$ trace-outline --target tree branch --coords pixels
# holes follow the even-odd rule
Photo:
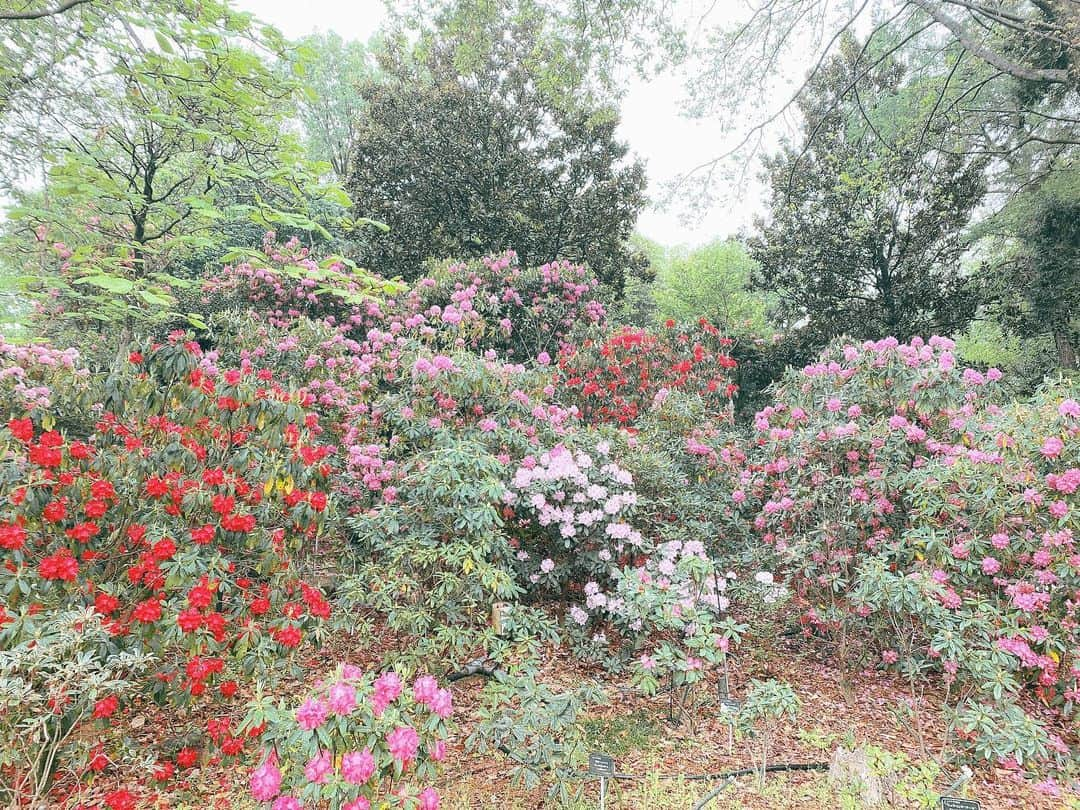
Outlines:
[[[4,11],[0,11],[0,20],[7,21],[31,21],[62,14],[77,6],[91,2],[94,0],[66,0],[58,6],[51,8],[36,10],[30,10],[18,12]]]
[[[965,49],[994,67],[1016,78],[1029,81],[1051,83],[1066,83],[1068,79],[1068,71],[1064,69],[1041,69],[1030,67],[1016,63],[981,42],[973,38],[961,23],[941,10],[934,0],[911,0],[911,2],[930,16],[934,21],[948,29]]]

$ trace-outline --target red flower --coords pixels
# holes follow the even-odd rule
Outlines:
[[[91,458],[93,451],[91,446],[82,442],[76,441],[69,446],[69,455],[74,459],[79,459],[81,460]]]
[[[99,532],[99,528],[95,523],[86,522],[77,525],[65,532],[67,536],[81,543],[86,543]]]
[[[316,512],[321,512],[326,508],[328,499],[326,493],[319,491],[310,494],[309,503]]]
[[[198,762],[198,752],[192,748],[183,748],[177,753],[176,760],[177,764],[182,768],[191,768]]]
[[[163,760],[155,765],[153,773],[153,778],[158,781],[167,781],[172,777],[175,771],[175,767],[171,761]]]
[[[252,601],[249,607],[250,612],[254,615],[258,616],[267,613],[270,609],[271,605],[269,599],[265,597],[261,597]]]
[[[165,496],[169,491],[169,487],[166,480],[157,476],[151,476],[146,483],[146,490],[149,497],[158,498]]]
[[[200,610],[209,607],[213,600],[213,595],[211,590],[204,584],[199,584],[190,590],[188,596],[188,603],[192,608]]]
[[[102,615],[108,615],[116,611],[120,605],[119,599],[112,595],[104,592],[99,592],[95,598],[95,610]]]
[[[235,756],[241,753],[243,749],[244,741],[243,737],[229,737],[221,742],[221,749],[223,753],[229,756]]]
[[[42,467],[59,467],[62,462],[62,452],[58,449],[48,447],[42,444],[30,446],[28,455],[29,459],[32,463]]]
[[[226,638],[226,631],[227,621],[223,615],[218,612],[213,612],[205,616],[204,623],[206,627],[211,633],[218,643],[223,643]]]
[[[33,422],[29,417],[22,419],[11,419],[7,424],[8,429],[15,438],[22,442],[27,443],[32,440],[34,432]]]
[[[217,495],[212,498],[211,506],[212,510],[218,514],[224,516],[230,514],[233,510],[235,506],[235,499],[233,496],[221,495]]]
[[[144,361],[144,357],[141,352],[134,351],[129,354],[128,358],[129,362],[136,365],[140,364]]]
[[[163,561],[171,558],[176,552],[176,546],[174,541],[169,538],[163,538],[155,543],[152,549],[152,553],[155,558]]]
[[[108,509],[108,505],[103,500],[93,500],[86,503],[84,507],[84,511],[87,517],[92,519],[96,519],[104,516]]]
[[[75,580],[78,574],[78,563],[67,549],[62,549],[53,555],[43,558],[39,564],[38,570],[42,578],[48,580],[58,580],[70,582]]]
[[[179,613],[177,619],[178,624],[184,633],[188,633],[193,632],[201,626],[203,621],[202,615],[195,608],[188,608]]]
[[[66,516],[66,499],[62,498],[50,501],[45,507],[42,514],[44,520],[51,523],[55,523],[63,520]]]
[[[104,719],[112,716],[119,707],[119,699],[115,696],[108,696],[96,702],[93,711],[93,717],[96,719]]]
[[[302,639],[302,634],[299,628],[293,625],[287,625],[273,631],[273,635],[279,643],[286,647],[293,648],[299,645]]]
[[[90,491],[93,498],[103,500],[116,498],[116,493],[113,485],[110,481],[98,479],[92,483]]]
[[[126,789],[120,789],[109,793],[105,797],[105,802],[110,810],[135,810],[137,801],[135,795],[130,791]]]
[[[0,547],[11,550],[17,550],[22,548],[25,544],[26,535],[27,535],[25,528],[17,523],[0,523]]]
[[[213,541],[215,533],[215,526],[208,524],[191,530],[191,537],[194,542],[199,545],[208,545]]]
[[[222,696],[228,699],[234,697],[238,690],[238,685],[236,681],[232,680],[228,680],[221,683],[219,687],[219,690]]]
[[[138,604],[132,614],[132,618],[143,623],[151,623],[156,621],[161,618],[162,611],[160,602],[156,599],[150,598]]]
[[[99,744],[92,749],[88,763],[88,768],[94,772],[102,772],[108,767],[109,761]]]

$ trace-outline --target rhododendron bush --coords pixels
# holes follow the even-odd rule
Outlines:
[[[952,688],[950,700],[969,706],[981,700],[1006,707],[1030,687],[1046,713],[1072,717],[1078,696],[1080,638],[1075,611],[1080,599],[1080,556],[1076,544],[1076,490],[1080,475],[1080,409],[1067,393],[1050,388],[1029,404],[1002,404],[997,388],[998,371],[960,370],[947,339],[903,345],[891,340],[857,346],[838,344],[801,372],[790,372],[755,421],[756,442],[743,469],[726,467],[718,457],[708,462],[732,476],[730,501],[779,564],[802,601],[805,633],[830,638],[850,667],[867,663],[868,652],[905,673],[938,671]],[[1023,742],[1017,738],[1014,759],[1024,759]],[[956,728],[962,741],[979,735]]]
[[[447,723],[452,713],[452,695],[431,676],[419,676],[408,686],[393,669],[376,677],[347,664],[338,667],[327,681],[321,681],[293,707],[268,699],[252,702],[244,727],[264,728],[261,761],[249,776],[250,794],[256,801],[270,803],[275,810],[297,810],[322,802],[343,810],[370,810],[391,801],[392,806],[439,810],[439,793],[430,785],[438,764],[446,758]]]
[[[5,452],[0,468],[0,546],[2,550],[0,635],[6,648],[17,646],[59,611],[92,607],[109,633],[111,651],[152,654],[153,664],[142,685],[147,692],[178,704],[201,700],[227,700],[237,693],[237,681],[255,677],[269,682],[306,636],[330,616],[330,604],[320,590],[302,580],[294,563],[318,534],[331,505],[326,490],[328,449],[318,443],[318,416],[305,408],[305,399],[256,369],[224,371],[217,380],[198,370],[200,347],[179,337],[142,353],[133,351],[109,376],[94,433],[80,437],[42,428],[30,417],[13,417],[2,432]],[[122,707],[116,695],[101,695],[92,716],[105,721]]]
[[[727,373],[737,365],[728,353],[733,341],[722,336],[716,326],[703,319],[691,328],[683,328],[669,320],[658,335],[640,328],[624,327],[602,338],[590,338],[578,345],[565,345],[558,359],[560,385],[574,394],[584,414],[592,421],[606,421],[632,428],[647,409],[662,402],[673,391],[688,391],[701,395],[711,418],[730,418],[732,396],[736,390]]]

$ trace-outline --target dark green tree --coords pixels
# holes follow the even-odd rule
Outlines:
[[[347,186],[358,213],[389,225],[391,231],[375,241],[367,260],[372,269],[389,276],[418,277],[426,260],[435,257],[472,257],[512,247],[524,264],[540,264],[560,257],[589,264],[603,282],[620,291],[625,273],[641,262],[627,244],[644,199],[644,165],[629,157],[627,147],[616,139],[617,114],[611,109],[547,93],[542,81],[549,54],[532,26],[521,22],[492,34],[493,46],[466,59],[453,40],[427,40],[410,53],[398,43],[384,60],[384,77],[361,87],[365,115],[357,133]]]
[[[966,156],[962,150],[944,151],[929,143],[916,127],[904,126],[901,89],[904,70],[890,59],[868,70],[862,59],[867,58],[852,38],[846,38],[840,54],[818,71],[797,104],[803,118],[803,144],[788,145],[765,162],[771,193],[768,216],[758,221],[758,233],[750,242],[751,255],[761,264],[754,277],[756,287],[779,296],[778,316],[791,328],[796,328],[817,345],[843,333],[858,338],[899,337],[958,331],[973,317],[979,303],[975,280],[961,268],[961,257],[967,247],[965,229],[984,194],[984,158]],[[873,123],[885,110],[892,122],[887,132]],[[853,77],[864,74],[860,95],[851,91]]]
[[[1036,190],[1017,198],[997,217],[987,223],[980,231],[989,235],[992,259],[987,269],[997,294],[988,308],[997,314],[1006,328],[1023,338],[1047,341],[1051,346],[1051,364],[1057,368],[1077,370],[1080,347],[1080,172],[1073,168],[1056,174]]]

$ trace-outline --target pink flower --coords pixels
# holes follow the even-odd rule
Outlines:
[[[402,684],[399,676],[393,671],[389,671],[380,676],[374,683],[374,691],[371,699],[375,716],[379,717],[390,703],[397,699],[402,690]]]
[[[279,794],[282,778],[282,774],[270,757],[250,775],[249,784],[252,797],[257,801],[264,802],[273,800]]]
[[[1000,562],[996,559],[992,557],[986,557],[981,562],[981,568],[984,574],[993,575],[1000,571],[1001,567]]]
[[[333,769],[332,759],[329,751],[322,751],[309,760],[305,767],[305,776],[311,783],[321,784],[326,782],[327,777]]]
[[[413,688],[413,697],[415,701],[422,704],[429,705],[434,700],[439,688],[436,679],[430,676],[421,676],[415,682]]]
[[[388,734],[386,740],[388,748],[392,756],[405,764],[415,758],[419,744],[419,736],[413,728],[406,726],[399,726]]]
[[[1048,509],[1051,515],[1059,519],[1067,516],[1069,512],[1068,504],[1063,501],[1059,500],[1051,503]]]
[[[443,719],[448,719],[452,713],[452,695],[448,689],[439,689],[429,705],[431,711]]]
[[[1070,398],[1061,402],[1058,409],[1060,415],[1064,417],[1068,416],[1073,418],[1080,419],[1080,403]]]
[[[276,799],[273,804],[272,810],[303,810],[303,807],[301,803],[297,798],[290,796],[283,796]]]
[[[331,686],[328,693],[328,704],[330,711],[337,715],[347,715],[355,708],[357,700],[356,688],[349,683],[339,682]]]
[[[354,800],[343,805],[341,810],[370,810],[371,806],[370,801],[366,798],[362,796]]]
[[[362,751],[346,753],[342,758],[341,769],[342,776],[346,782],[358,785],[366,783],[375,772],[375,761],[372,752],[366,748]]]
[[[342,678],[349,681],[356,680],[362,677],[363,671],[360,667],[350,664],[345,664],[342,668]]]
[[[842,403],[840,399],[835,397],[831,397],[826,403],[827,410],[834,413],[839,411],[842,407]]]
[[[436,790],[432,787],[428,787],[419,794],[419,810],[439,810],[440,804],[439,796]]]
[[[444,760],[446,755],[446,742],[439,740],[428,745],[428,755],[431,760],[438,762]]]
[[[884,650],[882,653],[882,660],[884,664],[891,665],[897,663],[899,656],[896,650]]]
[[[298,724],[302,729],[309,730],[313,730],[321,725],[325,722],[327,715],[327,710],[325,705],[320,701],[313,698],[308,698],[297,711],[296,715]]]
[[[1063,441],[1058,436],[1050,436],[1045,439],[1042,445],[1041,450],[1042,455],[1047,458],[1055,458],[1060,454],[1064,447]]]

